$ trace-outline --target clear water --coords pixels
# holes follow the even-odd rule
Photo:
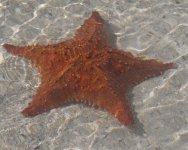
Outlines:
[[[145,150],[188,150],[188,144],[188,77],[188,0],[182,0],[99,0],[69,0],[65,1],[59,0],[13,0],[0,0],[0,44],[7,43],[18,45],[23,45],[39,43],[43,44],[61,41],[73,37],[76,30],[82,24],[84,20],[90,16],[92,10],[97,10],[106,21],[109,22],[111,30],[117,38],[116,44],[119,49],[132,52],[136,55],[159,59],[165,62],[175,62],[179,68],[168,71],[162,76],[145,81],[134,88],[130,96],[130,100],[135,112],[137,121],[139,128],[135,130],[128,129],[127,127],[121,126],[117,120],[105,111],[98,110],[81,105],[73,105],[65,107],[61,107],[40,115],[34,118],[26,118],[22,116],[20,112],[28,103],[31,99],[40,83],[40,76],[30,62],[24,59],[13,56],[9,54],[0,46],[0,149],[18,150],[84,150]]]

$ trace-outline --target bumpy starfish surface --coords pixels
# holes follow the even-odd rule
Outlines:
[[[15,46],[8,44],[3,45],[7,51],[15,55],[29,59],[37,68],[41,76],[41,84],[37,92],[33,97],[31,103],[21,112],[26,116],[34,116],[52,109],[69,102],[80,102],[85,103],[90,106],[95,106],[104,109],[112,114],[124,125],[133,125],[133,117],[129,107],[126,93],[129,87],[139,83],[151,77],[160,75],[165,71],[173,67],[172,63],[163,64],[163,63],[152,59],[148,60],[133,56],[131,53],[116,49],[111,47],[106,33],[104,20],[100,16],[95,10],[89,19],[86,20],[82,26],[78,29],[74,38],[57,44],[45,45],[21,46]]]

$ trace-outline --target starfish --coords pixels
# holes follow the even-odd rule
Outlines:
[[[151,77],[159,76],[169,69],[173,68],[173,63],[163,63],[157,60],[151,59],[144,59],[140,57],[137,57],[128,52],[111,47],[110,45],[105,26],[105,22],[96,10],[92,14],[77,31],[74,38],[55,44],[44,45],[16,46],[8,44],[4,44],[3,47],[10,53],[30,60],[34,64],[41,75],[41,84],[38,89],[32,100],[22,112],[23,115],[27,117],[32,117],[57,107],[71,102],[82,103],[99,108],[103,109],[109,112],[119,120],[124,125],[132,126],[134,123],[133,115],[128,102],[127,93],[129,88]]]

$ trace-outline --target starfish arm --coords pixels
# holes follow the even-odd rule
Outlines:
[[[8,52],[14,55],[21,56],[19,57],[24,57],[28,59],[35,59],[36,55],[45,55],[45,54],[50,52],[55,53],[56,51],[56,53],[60,51],[61,50],[63,55],[65,52],[66,53],[65,50],[65,49],[69,49],[73,43],[73,40],[66,40],[68,41],[59,42],[61,43],[56,43],[48,45],[38,45],[22,46],[17,46],[9,44],[3,44],[3,46],[7,51]],[[65,55],[66,58],[66,54]]]
[[[45,76],[46,78],[48,77],[52,78],[50,73],[53,69],[53,73],[55,73],[65,67],[65,65],[69,59],[70,59],[73,54],[67,49],[71,47],[72,40],[69,41],[63,42],[51,45],[47,45],[41,46],[43,45],[25,46],[16,46],[8,44],[4,44],[3,46],[6,50],[12,54],[29,59],[30,59],[32,63],[36,66],[39,72],[41,73],[42,77]],[[55,66],[54,68],[54,64],[58,64]],[[61,62],[60,65],[59,64],[58,66],[59,62]]]
[[[128,78],[130,83],[137,84],[149,78],[155,77],[163,74],[166,70],[174,68],[174,67],[173,63],[163,63],[156,60],[150,59],[152,60],[138,60],[135,64],[130,70],[131,73]],[[133,78],[131,78],[131,74],[133,76]]]
[[[83,102],[89,105],[104,109],[105,110],[109,112],[116,117],[119,121],[125,125],[133,125],[133,118],[132,113],[130,110],[128,102],[124,92],[118,86],[116,82],[113,78],[111,78],[109,74],[105,73],[105,70],[101,70],[101,68],[95,67],[93,67],[91,72],[89,69],[88,72],[83,74],[82,75],[83,78],[85,75],[85,79],[81,85],[83,90],[76,95],[76,97],[75,101],[78,102]]]
[[[112,67],[114,71],[112,72],[116,75],[118,75],[119,81],[123,81],[120,83],[124,85],[121,86],[128,87],[137,84],[149,78],[151,78],[157,76],[162,75],[166,70],[174,68],[174,64],[172,63],[163,63],[159,61],[152,59],[143,59],[140,57],[135,57],[131,54],[127,52],[119,51],[114,51],[113,54],[110,66]]]
[[[36,116],[36,115],[44,112],[50,109],[50,105],[51,107],[55,107],[50,103],[54,102],[52,101],[53,100],[49,101],[49,97],[52,92],[52,90],[55,94],[55,91],[57,94],[57,91],[53,89],[53,90],[51,88],[50,92],[45,86],[46,85],[42,85],[38,88],[37,93],[37,94],[32,97],[32,100],[28,105],[22,112],[22,114],[26,117],[31,117]]]
[[[64,104],[70,102],[70,100],[74,98],[76,93],[74,87],[77,81],[77,79],[73,80],[73,82],[71,82],[70,83],[72,71],[74,70],[74,68],[70,66],[66,68],[65,68],[61,71],[55,75],[54,74],[53,78],[42,78],[42,82],[40,86],[37,91],[37,94],[33,96],[31,103],[29,104],[27,108],[26,108],[21,112],[26,116],[31,116],[29,117],[36,116],[36,115],[50,110]]]
[[[98,12],[94,11],[89,19],[85,20],[84,24],[78,29],[75,36],[75,40],[79,43],[80,46],[84,45],[85,47],[87,44],[88,49],[90,50],[94,48],[103,48],[108,46],[109,45],[108,40],[107,31],[106,33],[105,27],[105,23],[103,19],[100,16]]]
[[[37,94],[33,96],[33,98],[31,102],[22,112],[23,115],[28,117],[32,117],[44,112],[48,111],[59,106],[60,105],[64,105],[62,104],[66,103],[66,100],[69,99],[69,89],[64,87],[65,88],[60,88],[55,86],[50,89],[49,89],[45,86],[41,86],[37,92]]]
[[[134,124],[133,117],[133,115],[131,111],[130,106],[129,106],[127,97],[126,97],[123,95],[116,95],[115,91],[113,90],[108,86],[109,87],[103,87],[103,88],[99,90],[95,90],[90,93],[91,92],[89,92],[83,96],[86,98],[86,104],[88,104],[95,107],[100,108],[109,112],[115,117],[124,125],[131,126]]]
[[[31,50],[32,50],[36,47],[38,46],[16,46],[9,44],[3,44],[3,46],[7,51],[8,52],[14,55],[16,55],[21,57],[30,58],[28,57],[32,54],[30,54]]]

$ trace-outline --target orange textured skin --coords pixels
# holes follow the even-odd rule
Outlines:
[[[86,20],[82,26],[78,29],[74,38],[66,41],[55,44],[47,45],[19,46],[15,46],[8,44],[3,45],[7,51],[15,55],[29,59],[37,68],[41,75],[41,84],[37,92],[33,97],[31,102],[22,112],[24,116],[31,117],[47,111],[70,102],[80,102],[106,110],[116,117],[122,124],[132,126],[134,122],[132,113],[129,106],[126,94],[130,86],[137,84],[151,77],[160,75],[168,69],[173,68],[173,63],[167,63],[165,64],[156,60],[145,60],[139,57],[135,57],[131,53],[112,48],[108,42],[107,34],[105,30],[104,21],[96,11],[94,11],[89,19]]]

